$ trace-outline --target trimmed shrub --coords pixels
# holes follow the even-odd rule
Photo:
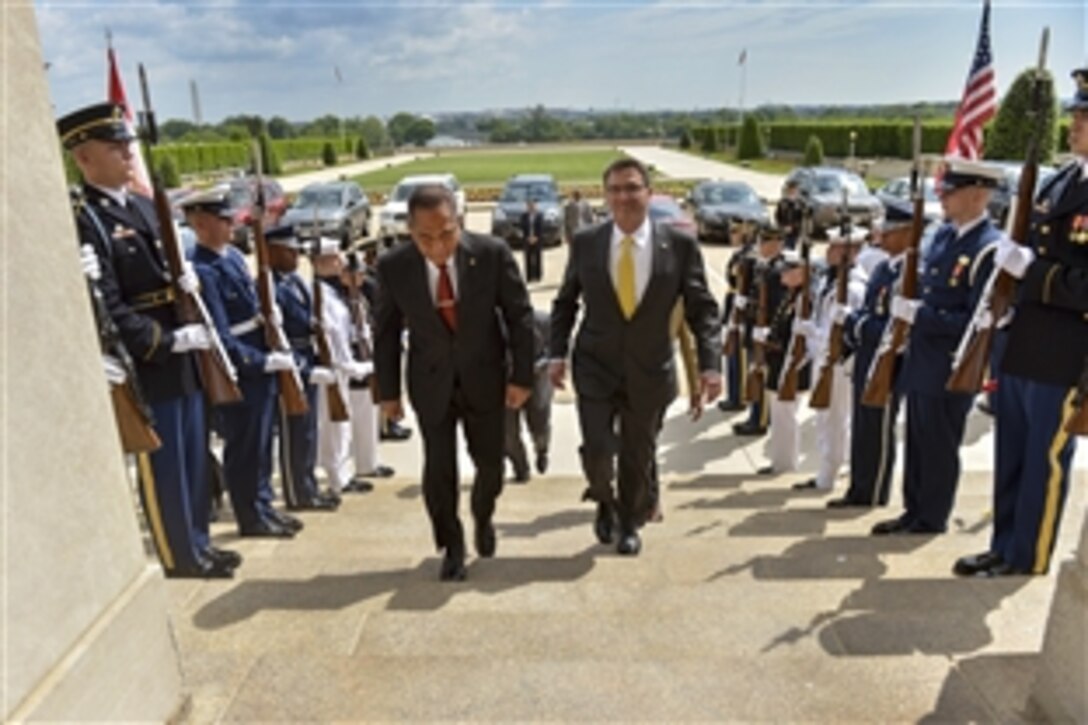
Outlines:
[[[325,166],[334,166],[337,162],[337,154],[334,146],[331,141],[326,141],[322,150],[322,161]]]
[[[745,160],[763,158],[765,154],[764,138],[757,120],[754,116],[748,115],[744,121],[738,145],[737,156],[738,160]]]
[[[803,166],[818,166],[823,164],[824,160],[824,153],[822,141],[819,136],[811,135],[806,143],[803,162]]]

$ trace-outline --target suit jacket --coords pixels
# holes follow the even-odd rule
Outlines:
[[[1083,368],[1088,365],[1088,181],[1080,180],[1080,164],[1073,163],[1054,176],[1040,192],[1034,208],[1029,240],[1037,255],[1020,284],[1015,316],[1011,325],[1002,370],[1007,372],[1045,383],[1066,386],[1075,385]]]
[[[465,403],[476,411],[490,411],[504,406],[506,382],[531,389],[533,382],[533,349],[532,310],[524,283],[507,245],[494,238],[463,231],[454,259],[457,279],[457,333],[450,332],[439,315],[428,282],[425,259],[414,243],[400,245],[381,257],[378,263],[379,294],[376,307],[375,360],[381,401],[401,398],[402,331],[408,329],[408,397],[422,423],[437,423],[447,413],[456,387],[460,389]]]
[[[162,402],[195,392],[200,388],[192,353],[176,354],[171,352],[174,339],[173,330],[180,326],[174,300],[175,292],[161,245],[158,221],[150,200],[135,194],[130,195],[126,207],[119,206],[114,200],[93,186],[84,186],[74,206],[79,241],[94,247],[100,259],[101,277],[97,283],[110,314],[135,365],[140,386],[149,402]]]
[[[581,305],[585,307],[573,352],[573,377],[578,394],[603,400],[622,390],[628,393],[631,406],[649,410],[664,408],[675,396],[677,389],[673,347],[669,323],[676,301],[683,298],[685,319],[696,338],[700,370],[720,370],[720,328],[717,305],[707,286],[702,256],[694,239],[665,225],[655,224],[652,230],[652,268],[647,287],[630,321],[623,317],[610,273],[611,222],[579,232],[571,249],[562,285],[553,303],[550,353],[555,358],[566,358],[570,349],[570,336]]]

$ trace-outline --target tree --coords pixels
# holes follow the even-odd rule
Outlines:
[[[267,131],[272,139],[285,139],[295,137],[295,130],[292,124],[286,119],[280,116],[274,116],[267,121]]]
[[[1019,74],[1007,93],[985,139],[984,156],[989,159],[1023,160],[1026,156],[1028,141],[1037,128],[1039,129],[1039,160],[1043,163],[1049,162],[1054,155],[1057,139],[1057,120],[1056,103],[1053,79],[1049,71],[1044,71],[1041,92],[1041,118],[1033,118],[1030,112],[1033,81],[1035,77],[1035,68],[1029,68]]]
[[[363,160],[369,159],[371,155],[365,136],[359,136],[356,142],[354,151],[356,159]]]
[[[387,130],[393,141],[394,145],[399,146],[407,143],[407,133],[418,118],[412,114],[405,112],[399,112],[392,117],[387,124]]]
[[[392,141],[384,123],[380,119],[375,116],[369,116],[361,122],[359,132],[365,141],[368,148],[371,152],[389,148],[392,144]]]
[[[270,175],[276,175],[282,173],[282,166],[278,155],[272,143],[271,139],[267,133],[263,133],[258,136],[259,151],[261,158],[261,169],[263,174]]]
[[[680,135],[679,146],[682,149],[688,150],[692,148],[694,142],[689,128],[685,127]]]
[[[803,165],[809,167],[822,165],[824,161],[824,151],[821,139],[815,135],[810,135],[806,143],[803,162]]]
[[[164,188],[171,189],[177,188],[181,186],[180,176],[175,163],[171,155],[165,154],[158,165],[158,173]]]
[[[435,136],[436,132],[435,124],[432,120],[420,117],[416,119],[408,128],[405,133],[404,141],[419,146],[424,146],[431,139]]]
[[[703,129],[701,145],[701,151],[706,154],[711,154],[719,152],[721,148],[719,136],[717,127],[712,126],[707,126]]]
[[[322,148],[322,160],[325,166],[334,166],[337,162],[337,153],[332,141],[326,141]]]
[[[751,114],[745,117],[738,144],[737,159],[744,160],[763,158],[765,154],[764,139],[757,119]]]
[[[158,126],[160,138],[163,142],[169,142],[176,141],[188,134],[198,131],[198,126],[190,121],[178,119],[170,119]]]
[[[266,131],[264,119],[260,116],[256,115],[247,115],[241,114],[225,118],[219,125],[223,129],[233,126],[244,126],[251,137],[257,137]]]

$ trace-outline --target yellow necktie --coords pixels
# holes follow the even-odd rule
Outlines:
[[[634,314],[637,303],[636,296],[635,265],[633,249],[634,241],[631,236],[625,236],[621,241],[621,249],[617,269],[617,294],[621,309],[626,319],[630,319]]]

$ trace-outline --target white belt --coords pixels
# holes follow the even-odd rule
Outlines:
[[[256,315],[255,317],[240,323],[230,326],[229,331],[232,336],[239,337],[255,330],[262,324],[263,320],[262,315]]]

